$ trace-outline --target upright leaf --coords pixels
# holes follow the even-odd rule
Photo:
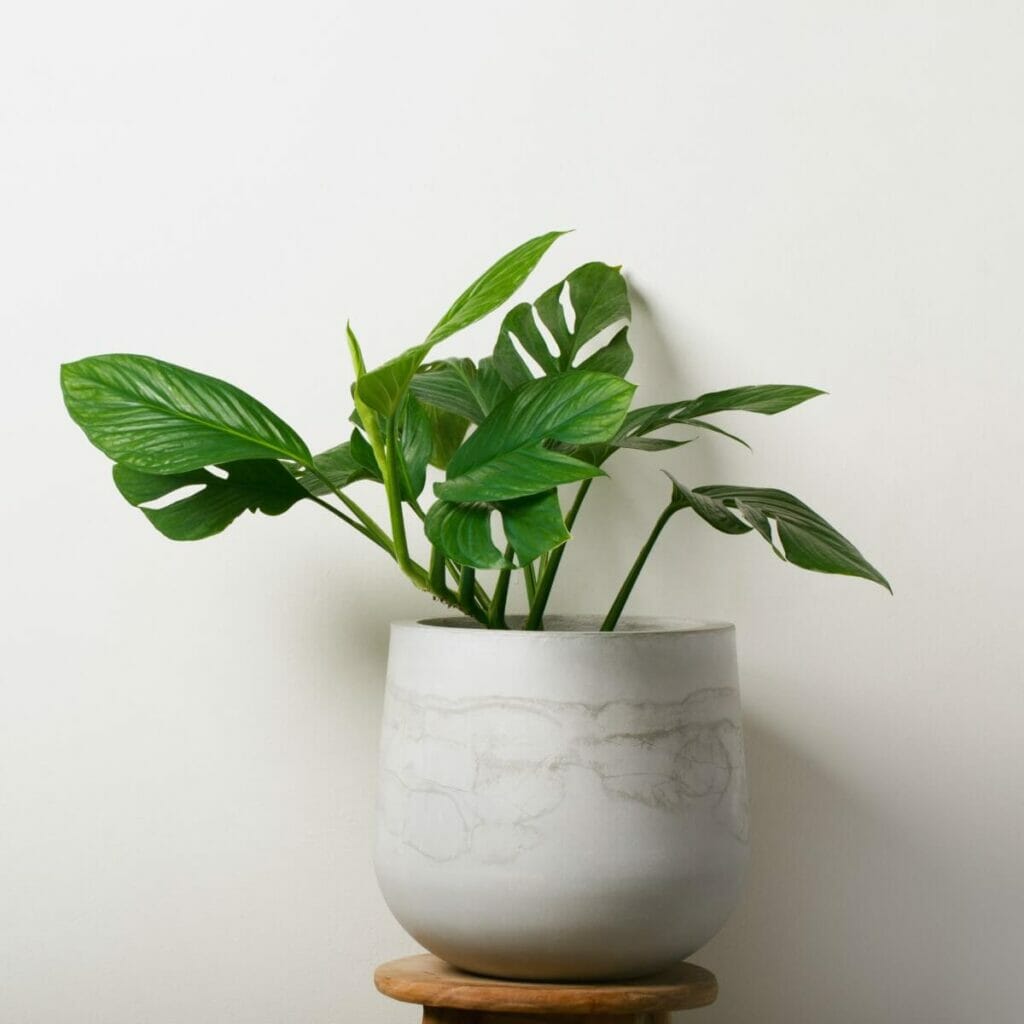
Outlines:
[[[400,476],[402,484],[403,496],[406,500],[415,500],[425,487],[426,471],[433,449],[433,439],[431,425],[423,407],[413,394],[406,394],[399,412],[399,423],[398,430],[400,454]]]
[[[522,244],[501,258],[464,291],[428,335],[426,340],[359,378],[356,385],[358,396],[367,406],[386,417],[394,414],[414,375],[436,344],[491,312],[506,301],[525,280],[554,241],[566,232],[550,232]]]
[[[209,465],[248,459],[286,458],[305,465],[313,456],[298,434],[267,407],[236,387],[221,380],[142,355],[113,354],[90,357],[61,367],[61,381],[67,410],[92,443],[116,462],[137,470],[161,474],[182,473]]]
[[[454,455],[449,464],[446,481],[435,486],[436,495],[451,501],[464,502],[505,500],[535,494],[554,486],[602,474],[598,468],[545,446],[547,442],[588,445],[612,438],[621,425],[635,386],[611,375],[579,370],[556,376],[529,382],[498,405]]]
[[[306,490],[278,461],[263,459],[239,461],[218,466],[228,474],[223,478],[203,468],[175,474],[157,474],[142,472],[122,464],[113,466],[114,482],[121,494],[134,506],[139,507],[153,525],[165,536],[173,540],[186,541],[202,539],[219,533],[246,510],[277,516],[308,495]],[[195,485],[202,485],[200,490],[164,507],[147,509],[143,504]]]
[[[807,570],[866,578],[891,590],[889,583],[848,540],[810,508],[793,496],[781,490],[720,485],[699,487],[690,490],[671,477],[673,485],[671,508],[675,510],[691,508],[704,520],[721,532],[739,534],[754,530],[771,545],[779,557]],[[771,523],[775,524],[779,546],[772,541]]]

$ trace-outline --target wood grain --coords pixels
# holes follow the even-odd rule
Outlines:
[[[710,1005],[717,997],[717,981],[712,973],[694,964],[682,963],[660,974],[634,980],[599,983],[587,982],[573,983],[525,982],[478,976],[459,970],[429,953],[387,962],[376,969],[374,983],[379,991],[394,999],[427,1007],[490,1013],[554,1016],[655,1014]],[[435,1024],[451,1019],[454,1015],[434,1014]]]

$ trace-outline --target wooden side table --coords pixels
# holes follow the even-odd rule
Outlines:
[[[669,1012],[706,1006],[714,1002],[718,992],[716,977],[704,968],[685,962],[660,974],[630,981],[599,983],[561,983],[512,981],[468,974],[427,953],[390,961],[376,968],[374,982],[380,992],[393,999],[423,1006],[423,1024],[669,1024]]]

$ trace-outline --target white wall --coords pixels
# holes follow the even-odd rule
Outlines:
[[[5,1024],[276,1024],[415,1020],[371,989],[374,963],[412,950],[375,891],[370,858],[375,739],[388,620],[429,610],[375,554],[313,506],[274,521],[249,517],[216,541],[177,546],[160,538],[112,489],[106,465],[62,412],[57,363],[98,351],[144,351],[230,378],[264,399],[320,447],[344,435],[348,377],[340,330],[350,315],[375,360],[418,340],[454,295],[499,252],[536,232],[571,225],[526,295],[588,258],[623,263],[636,293],[635,347],[648,401],[756,381],[812,383],[833,393],[779,419],[733,419],[755,443],[755,456],[715,440],[622,467],[581,521],[558,607],[596,610],[621,576],[663,497],[662,464],[693,481],[785,486],[834,519],[893,579],[895,598],[866,583],[806,574],[776,561],[756,539],[730,539],[680,519],[670,529],[632,610],[733,619],[739,625],[754,803],[754,869],[741,909],[698,960],[718,972],[723,994],[704,1022],[1008,1022],[1021,1016],[1023,704],[1021,670],[1021,457],[1024,15],[1018,3],[588,3],[21,4],[0,31],[4,496],[3,650],[0,701],[0,1020]],[[465,339],[479,353],[496,330],[492,319]]]

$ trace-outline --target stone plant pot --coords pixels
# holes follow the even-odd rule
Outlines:
[[[488,631],[457,617],[392,625],[380,754],[376,870],[382,892],[396,919],[419,944],[459,968],[488,975],[535,980],[615,979],[651,974],[693,953],[719,930],[738,898],[748,854],[746,785],[733,626],[727,624],[625,619],[616,632],[599,633],[596,619],[549,620],[546,632]]]

